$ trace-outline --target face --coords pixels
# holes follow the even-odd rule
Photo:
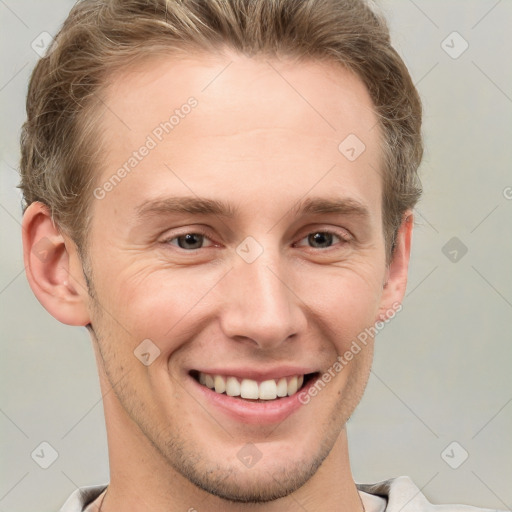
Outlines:
[[[104,164],[92,204],[89,256],[95,299],[88,305],[103,368],[125,417],[117,420],[128,430],[131,421],[163,461],[202,489],[232,501],[267,500],[285,496],[307,482],[328,455],[362,395],[369,373],[373,349],[371,339],[341,370],[333,369],[358,337],[394,301],[384,288],[388,275],[382,226],[379,134],[370,98],[360,79],[333,64],[251,59],[229,53],[226,58],[199,55],[186,61],[163,56],[114,78],[103,99],[108,106],[100,121],[105,145]],[[335,376],[311,393],[316,380],[329,372]]]

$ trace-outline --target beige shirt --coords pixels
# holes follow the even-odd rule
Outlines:
[[[365,512],[385,512],[387,503],[386,499],[380,496],[373,495],[366,493],[362,491],[359,491],[362,500],[365,508]],[[106,489],[100,495],[83,510],[83,512],[99,512],[100,508]]]
[[[372,484],[356,484],[358,490],[365,508],[366,512],[501,512],[495,509],[480,508],[467,505],[457,504],[437,505],[430,503],[408,476],[401,476]],[[107,484],[95,486],[83,487],[73,492],[59,512],[98,512]]]

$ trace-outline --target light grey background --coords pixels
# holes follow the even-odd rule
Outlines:
[[[408,65],[424,101],[426,154],[421,168],[425,194],[418,208],[409,285],[403,309],[378,337],[373,371],[364,398],[348,425],[353,472],[356,482],[373,482],[400,475],[409,475],[433,503],[463,503],[509,510],[512,506],[512,381],[511,377],[512,333],[512,198],[512,144],[512,35],[512,2],[508,0],[387,0],[382,4],[391,24],[394,43]],[[21,207],[18,189],[19,131],[24,118],[24,103],[29,73],[38,59],[30,44],[43,30],[54,35],[74,2],[67,0],[25,1],[0,0],[2,69],[0,73],[1,265],[0,284],[1,340],[0,457],[1,461],[0,512],[56,511],[75,488],[109,481],[106,439],[102,403],[90,341],[85,328],[72,328],[59,324],[38,304],[25,279],[20,236]],[[58,452],[58,459],[46,470],[36,464],[30,454],[45,440]],[[442,248],[454,236],[467,248],[467,254],[452,262],[454,247]],[[465,450],[470,456],[457,470],[447,465],[460,462]],[[457,31],[470,47],[456,59],[465,42],[453,33]]]

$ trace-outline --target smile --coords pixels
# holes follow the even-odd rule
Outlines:
[[[279,423],[301,410],[304,405],[300,399],[301,393],[307,393],[309,388],[313,385],[321,373],[310,367],[290,365],[264,369],[248,366],[237,368],[212,368],[192,369],[188,371],[188,379],[190,392],[217,421],[223,421],[223,417],[228,417],[232,421],[252,425],[266,425]]]
[[[255,401],[269,401],[292,396],[299,392],[306,382],[308,382],[316,373],[296,375],[260,381],[247,378],[238,378],[234,376],[203,373],[198,371],[192,371],[191,374],[197,382],[219,394],[223,394],[232,397],[239,397],[243,399]]]

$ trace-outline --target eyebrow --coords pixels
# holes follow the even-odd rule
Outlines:
[[[185,196],[158,199],[145,203],[136,208],[136,217],[142,220],[149,217],[173,214],[208,215],[212,215],[227,218],[233,218],[239,213],[239,209],[234,205],[218,200],[203,197]],[[368,208],[359,201],[349,198],[338,198],[310,197],[296,203],[290,211],[295,215],[320,214],[340,214],[366,218],[370,216]]]
[[[332,213],[346,215],[351,215],[363,218],[368,218],[370,215],[369,209],[365,205],[358,201],[350,198],[336,198],[336,199],[317,197],[313,197],[298,202],[292,210],[295,214],[328,214]]]
[[[143,204],[136,208],[137,217],[141,219],[154,216],[169,214],[213,215],[229,218],[234,217],[238,210],[231,205],[218,200],[191,196],[183,196],[181,197],[169,197],[161,199],[157,199]]]

